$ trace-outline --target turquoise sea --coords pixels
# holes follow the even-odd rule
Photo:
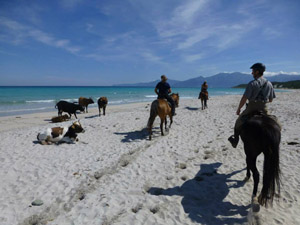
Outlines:
[[[40,87],[2,87],[0,89],[0,116],[7,116],[41,112],[52,111],[56,111],[55,106],[58,101],[63,100],[72,102],[76,102],[80,96],[87,97],[87,98],[92,97],[95,103],[88,108],[97,107],[97,99],[102,96],[106,96],[108,99],[110,105],[124,104],[138,102],[151,102],[156,98],[156,94],[154,92],[154,88],[142,87],[73,87],[44,87],[46,86]],[[209,96],[234,95],[241,95],[245,89],[222,88],[209,88]],[[181,99],[190,99],[197,98],[200,90],[200,88],[172,88],[172,92],[179,93]]]

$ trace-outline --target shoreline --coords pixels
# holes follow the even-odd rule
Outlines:
[[[43,112],[23,114],[18,115],[4,116],[0,116],[0,132],[4,131],[8,131],[16,129],[29,127],[39,125],[44,125],[49,124],[55,126],[55,124],[62,124],[60,123],[52,123],[50,118],[57,116],[57,108],[56,110],[47,112]],[[133,103],[114,105],[107,105],[106,110],[106,114],[111,113],[117,112],[120,110],[126,110],[140,106],[143,107],[149,106],[152,102],[137,102]],[[99,117],[98,107],[92,107],[87,109],[90,111],[87,113],[76,113],[78,120],[83,119],[87,117]],[[73,113],[71,119],[65,122],[68,122],[76,120]],[[101,108],[101,118],[103,115],[103,111]],[[68,113],[63,112],[64,115]]]

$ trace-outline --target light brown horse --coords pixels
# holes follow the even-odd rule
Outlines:
[[[163,124],[165,121],[165,129],[167,129],[167,116],[171,117],[170,118],[170,123],[169,128],[171,128],[171,125],[173,121],[173,115],[172,117],[171,107],[165,99],[157,99],[152,102],[150,112],[150,116],[148,121],[148,125],[147,125],[149,133],[149,138],[151,141],[152,137],[152,127],[155,119],[157,115],[160,117],[161,120],[160,127],[162,137],[164,135],[163,128]],[[175,106],[178,107],[179,103],[179,94],[177,93],[172,93],[170,96],[172,97],[175,103]]]
[[[207,91],[201,91],[199,94],[198,100],[199,98],[201,101],[202,109],[203,111],[206,107],[207,108],[208,93]]]

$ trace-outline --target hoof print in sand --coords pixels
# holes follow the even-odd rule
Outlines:
[[[167,176],[166,178],[167,180],[171,180],[175,177],[173,176],[169,175],[171,176]]]
[[[177,163],[176,166],[176,168],[185,169],[187,168],[186,164],[184,163]]]
[[[131,209],[133,213],[137,213],[140,209],[141,210],[143,205],[141,204],[137,204],[136,206]]]
[[[103,176],[103,173],[99,172],[95,172],[94,174],[94,178],[98,180],[99,179]]]
[[[122,167],[126,167],[129,163],[129,160],[125,159],[121,160],[120,164]]]
[[[151,213],[156,214],[159,210],[159,206],[157,205],[158,206],[154,206],[150,208],[150,212],[153,212]]]
[[[183,176],[182,175],[181,180],[186,181],[188,179],[187,176]]]

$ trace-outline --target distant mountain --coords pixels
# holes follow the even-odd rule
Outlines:
[[[172,80],[168,80],[169,84],[173,87],[198,87],[200,88],[203,82],[206,80],[210,88],[228,88],[240,85],[241,84],[246,84],[253,79],[252,75],[238,72],[232,73],[220,73],[213,76],[207,77],[200,76],[195,78],[190,79],[183,81]],[[296,80],[300,80],[300,75],[279,74],[271,77],[265,77],[272,82],[276,81],[277,82],[284,82]],[[156,80],[156,81],[144,83],[129,84],[115,85],[117,86],[121,86],[144,87],[155,87],[160,80]]]
[[[300,89],[300,80],[293,80],[295,81],[279,82],[273,81],[272,83],[274,88],[281,88],[296,89]],[[244,88],[248,85],[246,84],[240,84],[240,85],[233,87],[236,88]]]

